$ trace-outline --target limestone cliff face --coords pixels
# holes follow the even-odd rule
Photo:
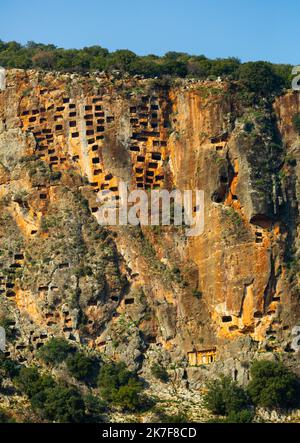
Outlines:
[[[12,328],[18,329],[18,340],[10,344],[8,351],[24,361],[34,359],[34,353],[50,335],[62,335],[87,345],[113,358],[125,360],[130,366],[147,367],[147,356],[155,351],[184,366],[189,366],[188,375],[193,380],[195,367],[211,363],[212,373],[225,365],[228,370],[241,371],[240,378],[248,376],[246,366],[240,363],[264,352],[280,354],[294,366],[296,354],[291,346],[293,329],[299,322],[297,257],[299,253],[298,203],[299,199],[299,138],[292,126],[292,116],[300,111],[299,93],[290,93],[277,99],[273,109],[243,109],[233,88],[225,83],[183,81],[170,85],[151,80],[118,78],[93,75],[84,76],[13,70],[7,72],[6,89],[0,93],[0,128],[1,268],[1,311],[12,319]],[[98,196],[111,191],[117,201],[120,180],[127,182],[131,189],[202,189],[205,197],[205,228],[202,236],[186,238],[184,229],[177,227],[102,227],[97,224]]]

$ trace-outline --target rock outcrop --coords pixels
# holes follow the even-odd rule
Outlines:
[[[272,109],[250,109],[243,107],[228,83],[181,80],[172,83],[138,78],[118,78],[97,74],[83,76],[8,69],[6,73],[6,88],[0,92],[0,247],[1,251],[0,290],[1,313],[11,319],[11,328],[16,331],[17,341],[8,344],[7,352],[24,362],[33,360],[35,352],[52,335],[64,335],[115,359],[123,359],[130,367],[146,369],[149,355],[154,360],[160,353],[186,370],[189,382],[197,387],[201,381],[220,370],[230,372],[241,382],[246,382],[248,375],[247,361],[269,353],[284,359],[297,370],[297,353],[293,346],[293,330],[299,323],[299,282],[298,263],[300,240],[298,219],[300,138],[293,128],[292,116],[300,112],[300,94],[290,92],[276,100]],[[99,226],[96,216],[100,205],[98,196],[110,191],[118,201],[120,181],[128,182],[130,189],[200,189],[204,191],[204,234],[197,237],[187,237],[181,227]]]

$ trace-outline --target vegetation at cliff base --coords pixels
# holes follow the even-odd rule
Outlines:
[[[111,363],[105,364],[101,367],[98,379],[98,384],[101,396],[104,400],[121,407],[126,410],[136,410],[142,406],[142,400],[141,395],[143,388],[142,384],[137,377],[136,373],[128,370],[123,362],[118,363]]]
[[[244,389],[240,387],[237,383],[229,377],[223,376],[220,379],[209,382],[207,386],[208,390],[207,394],[205,396],[204,401],[206,408],[214,414],[227,416],[232,413],[236,414],[243,410],[247,409],[249,405],[249,399]]]
[[[248,391],[253,402],[256,405],[268,408],[286,408],[298,405],[297,404],[299,390],[297,378],[295,374],[294,374],[280,362],[262,361],[257,361],[253,363],[250,371],[251,377],[248,387]]]
[[[212,381],[207,384],[207,392],[204,398],[204,404],[207,409],[218,417],[210,420],[208,422],[219,423],[251,423],[255,415],[255,407],[261,407],[272,410],[275,409],[285,409],[295,407],[299,407],[299,378],[280,362],[275,362],[264,360],[253,362],[250,371],[251,379],[245,389],[239,385],[228,376],[222,376],[218,379]]]

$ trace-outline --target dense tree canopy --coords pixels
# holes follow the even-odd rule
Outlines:
[[[299,403],[299,381],[293,373],[281,363],[262,360],[263,361],[255,361],[251,368],[251,380],[248,386],[248,390],[254,404],[257,405],[268,408],[285,408],[295,406]]]
[[[191,77],[203,79],[220,77],[236,80],[240,79],[250,91],[262,93],[277,92],[284,86],[289,88],[291,69],[291,65],[275,65],[265,62],[254,62],[242,64],[237,58],[215,59],[209,59],[203,55],[197,56],[179,52],[167,52],[162,58],[152,54],[145,56],[139,56],[129,50],[119,50],[112,52],[97,45],[80,49],[67,49],[59,48],[51,44],[41,44],[30,41],[25,46],[15,42],[4,42],[0,40],[0,65],[9,68],[29,68],[75,72],[98,71],[110,72],[115,70],[132,75],[138,74],[147,77],[159,77],[167,75],[177,77]]]

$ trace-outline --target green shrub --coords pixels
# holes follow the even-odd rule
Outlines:
[[[272,65],[267,62],[260,61],[256,62],[251,62],[245,63],[240,66],[240,72],[239,76],[242,83],[245,87],[247,91],[260,95],[266,96],[275,94],[280,92],[283,86],[284,81],[275,71]]]
[[[254,411],[253,411],[249,409],[242,409],[241,411],[237,412],[233,412],[229,413],[229,415],[223,418],[217,417],[219,418],[214,418],[210,419],[205,423],[252,423],[254,418]]]
[[[19,372],[18,376],[15,378],[15,382],[22,392],[26,394],[30,398],[31,398],[47,389],[55,386],[55,382],[50,376],[46,375],[40,375],[38,369],[35,367],[22,367]]]
[[[247,395],[245,391],[240,387],[229,377],[222,376],[219,380],[215,380],[209,383],[208,384],[208,391],[204,399],[205,405],[209,411],[215,414],[222,415],[229,415],[230,413],[234,413],[247,408],[249,403]]]
[[[121,406],[124,410],[137,410],[142,405],[140,395],[142,388],[142,386],[140,382],[136,380],[130,379],[127,384],[120,386],[114,394],[113,397],[113,402],[117,405]]]
[[[75,389],[59,385],[48,375],[41,375],[36,367],[27,368],[23,367],[16,379],[16,383],[20,390],[29,397],[32,408],[40,414],[44,418],[48,420],[62,423],[67,422],[80,422],[84,420],[85,412],[85,408],[83,400],[80,394]]]
[[[261,360],[254,362],[250,370],[251,375],[251,379],[248,386],[248,391],[252,400],[256,405],[268,408],[278,407],[279,408],[286,408],[296,405],[298,395],[297,382],[297,377],[287,368],[281,363]]]
[[[74,351],[74,347],[66,340],[63,338],[52,338],[40,349],[38,353],[38,357],[42,359],[45,363],[54,365],[61,363],[66,360],[70,353]]]
[[[225,420],[226,423],[252,423],[254,417],[254,413],[252,410],[248,409],[243,409],[243,410],[236,412],[231,412]]]
[[[169,376],[167,370],[161,365],[157,363],[156,363],[152,365],[151,370],[152,375],[157,379],[165,383],[168,382],[169,378]]]
[[[106,411],[107,407],[107,406],[105,402],[99,398],[91,394],[89,394],[84,397],[85,409],[86,407],[87,421],[90,422],[101,422],[102,420],[102,414]]]
[[[86,356],[80,352],[68,356],[66,363],[68,370],[72,376],[79,380],[83,380],[87,381],[92,379],[97,376],[97,365],[94,359]]]
[[[242,68],[250,63],[242,63],[237,59],[232,57],[224,59],[209,59],[203,55],[191,55],[186,53],[171,51],[162,56],[150,55],[139,56],[127,49],[110,52],[106,49],[96,45],[79,49],[62,49],[50,44],[44,44],[29,42],[25,45],[21,45],[16,42],[0,42],[0,65],[7,68],[36,69],[76,72],[103,71],[110,72],[114,69],[132,76],[137,74],[152,78],[152,89],[167,89],[171,84],[169,76],[182,77],[190,76],[202,79],[210,78],[215,79],[219,76],[230,79],[237,79]],[[266,66],[272,68],[271,80],[274,75],[281,79],[282,84],[288,87],[290,83],[291,65],[277,65],[264,62],[256,62],[259,68]],[[261,81],[260,77],[264,78],[266,73],[266,82],[269,83],[269,72],[255,67],[253,79],[254,84],[256,76]],[[130,90],[142,94],[144,89],[137,84],[132,86]],[[23,92],[25,96],[30,94],[32,90],[28,89]],[[46,86],[45,82],[41,79],[40,84]],[[65,91],[69,89],[68,84]]]
[[[84,402],[79,392],[72,388],[60,386],[55,387],[45,391],[45,398],[41,412],[45,417],[46,419],[57,422],[62,423],[79,423],[84,421],[85,415],[85,407]]]
[[[6,357],[3,353],[0,352],[0,374],[2,374],[7,377],[13,378],[17,376],[18,375],[20,370],[20,366],[18,363],[11,359]]]
[[[116,363],[104,364],[100,369],[98,380],[98,386],[99,386],[101,395],[104,400],[120,406],[125,409],[132,410],[137,409],[141,404],[140,400],[140,395],[143,388],[135,372],[127,370],[126,365],[122,362],[120,363]]]

